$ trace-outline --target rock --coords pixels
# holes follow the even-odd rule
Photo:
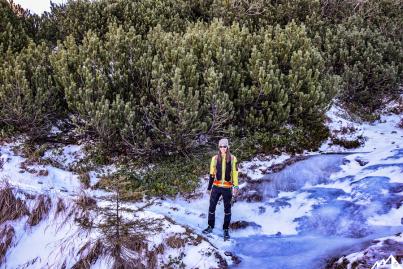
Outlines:
[[[342,162],[343,165],[349,164],[350,162],[351,161],[347,159],[343,159]]]
[[[384,240],[383,244],[386,245],[393,245],[398,244],[400,243],[392,239],[387,239],[385,240]]]
[[[224,255],[229,256],[231,257],[231,261],[232,260],[234,264],[239,264],[241,261],[241,259],[237,256],[233,254],[233,253],[229,251],[225,251],[224,254]]]
[[[352,253],[349,255],[338,257],[334,257],[327,261],[326,269],[353,268],[371,268],[378,261],[385,259],[385,260],[391,255],[399,261],[403,258],[403,247],[402,240],[403,238],[402,233],[399,233],[395,235],[387,238],[376,239],[369,242],[370,244],[367,248],[360,251],[361,252]]]
[[[403,192],[403,184],[398,184],[400,185],[392,185],[389,190],[390,193],[398,193]]]
[[[239,193],[236,198],[238,202],[239,201],[254,202],[259,202],[263,200],[263,195],[259,192],[256,190],[260,190],[260,186],[261,182],[257,180],[256,182],[248,182],[248,184],[244,187],[239,190]]]
[[[260,170],[265,174],[272,173],[277,173],[279,172],[288,166],[289,166],[295,163],[296,162],[304,160],[308,158],[308,156],[294,156],[281,163],[275,164],[265,169]]]
[[[359,166],[364,166],[369,163],[369,161],[361,159],[362,158],[358,157],[354,159],[356,160],[354,161],[356,161],[361,165]]]
[[[261,202],[263,200],[263,196],[260,194],[258,193],[254,193],[246,197],[246,201],[249,202]]]
[[[214,255],[215,257],[218,261],[218,268],[228,268],[228,265],[225,259],[217,252],[215,252]]]
[[[262,227],[254,222],[250,222],[246,221],[241,220],[243,221],[236,221],[231,223],[230,225],[230,229],[234,230],[243,229],[248,228],[246,227],[260,228]]]

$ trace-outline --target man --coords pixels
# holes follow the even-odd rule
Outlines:
[[[238,191],[238,166],[236,157],[230,153],[228,139],[223,138],[219,142],[219,153],[212,157],[210,165],[210,177],[208,187],[208,192],[210,195],[210,202],[208,216],[208,227],[202,231],[205,234],[211,233],[215,225],[215,214],[216,206],[221,195],[223,197],[224,205],[224,221],[223,225],[224,235],[224,241],[230,238],[228,230],[231,218],[231,205],[232,195],[236,196]]]

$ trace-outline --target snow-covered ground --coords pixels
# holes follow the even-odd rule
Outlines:
[[[13,195],[0,206],[0,268],[73,268],[88,268],[86,267],[76,267],[85,259],[90,260],[92,264],[91,268],[111,268],[112,260],[109,255],[100,255],[96,258],[87,255],[96,249],[98,239],[102,239],[102,248],[105,253],[108,245],[108,231],[96,227],[106,223],[106,212],[97,214],[81,202],[80,197],[92,197],[99,208],[105,209],[116,205],[109,200],[112,194],[98,189],[85,189],[81,183],[78,175],[72,172],[49,165],[42,165],[29,162],[26,158],[16,155],[12,149],[22,144],[25,140],[21,138],[12,143],[6,143],[0,146],[0,190],[10,189]],[[124,203],[120,206],[128,210],[122,212],[124,219],[128,222],[133,235],[140,234],[144,237],[145,247],[139,251],[130,249],[125,251],[127,257],[131,260],[135,260],[140,253],[149,260],[142,261],[143,266],[149,268],[172,267],[203,268],[214,268],[222,264],[232,263],[231,258],[224,255],[224,251],[217,249],[210,243],[198,235],[160,214],[140,209],[141,204]],[[55,151],[45,152],[44,157],[71,165],[83,157],[79,146],[72,146],[65,147],[52,157]],[[91,186],[95,184],[101,176],[116,170],[113,166],[106,166],[89,172]],[[28,211],[17,217],[12,217],[11,212],[18,198]],[[83,227],[83,221],[87,219],[94,222],[91,228]],[[33,223],[29,221],[31,216],[37,216],[39,221]],[[46,199],[45,205],[40,203],[41,197]],[[127,268],[139,268],[137,264]],[[2,258],[3,250],[8,250]],[[136,221],[132,225],[129,221]],[[113,230],[113,225],[108,229]]]
[[[232,208],[232,222],[246,224],[246,228],[232,230],[231,234],[233,239],[230,243],[222,241],[223,204],[219,203],[216,213],[216,226],[211,240],[216,247],[233,252],[243,260],[236,268],[320,268],[324,266],[326,259],[355,249],[375,238],[402,232],[403,203],[403,147],[403,130],[397,126],[402,117],[398,115],[385,115],[375,124],[362,123],[358,124],[346,118],[345,112],[334,105],[327,114],[330,119],[329,126],[333,134],[339,138],[350,140],[360,137],[365,143],[358,149],[345,149],[337,145],[331,145],[330,139],[323,144],[318,152],[304,152],[309,158],[295,163],[278,173],[271,173],[269,167],[288,160],[292,157],[285,154],[276,157],[258,158],[242,163],[240,172],[246,175],[247,181],[240,180],[241,191],[248,189],[248,184],[253,185],[254,195],[258,194],[258,201],[237,201]],[[170,216],[178,222],[189,226],[199,233],[207,224],[208,195],[204,194],[201,199],[188,201],[180,197],[172,200],[163,200],[149,209]],[[206,188],[206,179],[200,189],[202,193]],[[338,131],[345,129],[352,131]]]
[[[200,231],[206,227],[209,197],[206,192],[207,178],[202,176],[200,187],[195,191],[201,194],[198,199],[187,199],[180,197],[173,199],[158,199],[141,211],[135,211],[148,202],[124,204],[134,212],[126,215],[127,219],[159,220],[159,231],[148,234],[148,252],[157,251],[163,245],[165,250],[157,255],[156,267],[180,268],[181,264],[187,268],[213,268],[229,266],[240,268],[251,268],[255,266],[262,268],[323,268],[328,257],[347,255],[359,251],[372,240],[383,237],[392,238],[399,232],[403,232],[402,220],[403,214],[403,130],[397,126],[402,115],[384,115],[375,124],[357,123],[348,119],[344,111],[334,105],[327,114],[330,120],[328,124],[333,134],[344,139],[354,139],[358,137],[366,142],[359,148],[348,150],[336,145],[331,145],[331,140],[326,141],[317,152],[303,152],[308,158],[295,162],[279,172],[274,172],[268,168],[295,158],[289,155],[259,157],[240,164],[240,172],[246,176],[240,178],[241,194],[232,207],[232,240],[224,242],[221,236],[222,232],[223,210],[222,201],[218,204],[216,214],[216,226],[211,236],[205,238]],[[6,179],[15,188],[14,192],[25,200],[31,212],[35,208],[36,199],[29,196],[46,195],[52,200],[51,210],[45,219],[35,226],[27,225],[27,216],[0,224],[0,228],[10,225],[14,226],[15,234],[0,268],[39,268],[51,264],[61,264],[67,259],[66,268],[70,268],[83,254],[79,251],[89,240],[93,242],[103,234],[97,229],[83,231],[74,219],[57,215],[57,201],[62,198],[69,213],[74,209],[75,202],[84,190],[78,175],[73,172],[47,165],[23,165],[26,169],[21,169],[24,158],[16,155],[11,149],[23,140],[0,145],[0,178]],[[83,158],[81,146],[70,145],[58,150],[45,152],[45,157],[70,165]],[[109,205],[99,200],[108,194],[103,191],[87,189],[86,194],[95,198],[100,207]],[[94,184],[102,174],[107,172],[106,168],[90,172],[90,184]],[[107,257],[98,259],[91,268],[109,268]],[[183,237],[179,247],[166,241],[173,236]],[[65,247],[62,242],[67,238],[73,238]],[[2,241],[0,229],[0,245]]]

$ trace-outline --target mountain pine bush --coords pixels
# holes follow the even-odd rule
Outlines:
[[[401,83],[403,55],[401,44],[386,37],[379,31],[370,27],[363,27],[339,25],[333,32],[329,31],[324,43],[325,50],[328,58],[329,64],[335,73],[342,76],[342,88],[340,91],[340,98],[351,110],[361,114],[370,114],[390,100],[397,97]]]
[[[63,100],[63,93],[58,83],[55,81],[53,69],[48,56],[50,55],[51,51],[44,43],[36,45],[32,42],[19,53],[14,53],[9,49],[5,54],[3,60],[0,64],[0,126],[9,131],[15,131],[26,132],[34,137],[44,135],[49,130],[50,124],[64,112],[65,106]]]

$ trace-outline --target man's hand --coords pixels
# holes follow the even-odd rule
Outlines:
[[[233,196],[237,196],[239,191],[238,188],[233,188]]]
[[[211,189],[209,190],[208,190],[205,192],[209,195],[211,195]]]

